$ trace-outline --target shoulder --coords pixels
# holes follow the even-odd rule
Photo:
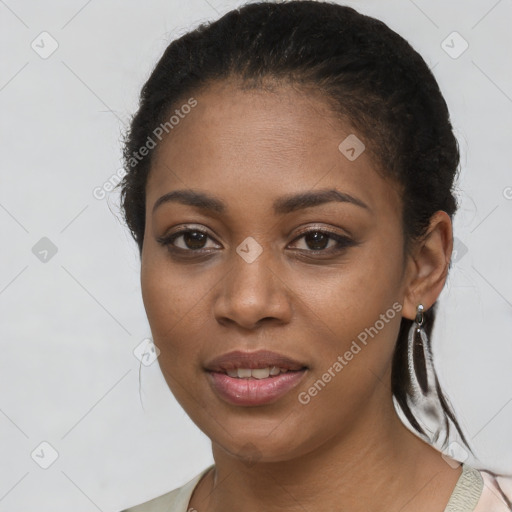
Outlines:
[[[512,511],[512,476],[500,476],[488,471],[481,470],[477,472],[482,476],[483,486],[481,496],[473,512],[508,512]]]
[[[462,464],[462,472],[457,482],[450,498],[444,512],[512,512],[510,495],[512,484],[512,479],[508,477],[495,475],[489,471],[479,470],[467,464]]]
[[[148,501],[121,511],[122,512],[187,512],[191,496],[196,486],[204,474],[214,466],[210,465],[182,486],[162,495]]]

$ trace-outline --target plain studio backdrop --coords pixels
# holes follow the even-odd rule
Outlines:
[[[117,192],[108,191],[121,165],[121,136],[137,106],[139,91],[169,41],[203,21],[211,20],[242,3],[217,0],[153,0],[145,2],[113,0],[24,2],[0,1],[0,60],[1,154],[0,223],[2,234],[0,277],[0,512],[116,511],[160,495],[186,482],[212,462],[210,443],[185,414],[168,389],[157,363],[142,366],[138,358],[151,335],[140,296],[138,251],[120,217]],[[350,1],[344,3],[382,20],[408,40],[432,68],[447,101],[463,156],[457,194],[461,206],[454,222],[455,243],[454,262],[441,299],[434,334],[435,359],[442,385],[483,466],[512,474],[512,228],[512,176],[510,160],[512,105],[512,75],[510,63],[512,4],[509,0],[450,1],[405,0],[385,1]]]

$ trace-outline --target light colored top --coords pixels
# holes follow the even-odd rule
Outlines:
[[[506,502],[512,500],[512,480],[497,478],[485,471],[480,471],[468,465],[462,464],[463,470],[455,486],[444,512],[511,512],[512,508]],[[214,465],[212,464],[182,486],[168,493],[141,504],[122,511],[123,512],[197,512],[193,508],[189,510],[189,504],[193,491],[200,480]],[[507,481],[509,495],[505,495],[505,485]]]

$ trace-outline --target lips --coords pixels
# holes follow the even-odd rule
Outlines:
[[[205,367],[212,390],[216,393],[219,398],[232,405],[241,406],[262,406],[275,402],[284,396],[302,381],[308,370],[306,365],[289,357],[267,350],[261,350],[253,352],[233,351],[217,357],[208,362]]]
[[[236,350],[216,357],[208,362],[205,366],[206,370],[212,372],[226,373],[229,371],[240,369],[260,369],[276,367],[283,370],[296,371],[307,368],[307,365],[291,358],[278,353],[266,350],[261,350],[253,352],[245,352]]]

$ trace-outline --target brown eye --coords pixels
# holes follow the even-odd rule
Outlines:
[[[209,249],[205,245],[210,237],[206,232],[199,229],[185,229],[164,237],[159,237],[157,240],[161,245],[166,246],[170,249],[175,249],[192,252],[196,251],[198,252],[203,249]],[[175,243],[178,239],[182,239],[181,245]]]
[[[304,237],[304,239],[309,248],[313,250],[321,250],[326,248],[329,242],[332,238],[324,233],[317,231],[313,231],[308,233]]]
[[[296,238],[294,242],[303,238],[306,248],[298,248],[299,250],[307,252],[312,252],[327,253],[339,251],[354,244],[354,243],[350,238],[327,231],[317,229],[313,229],[303,233],[300,237]],[[333,242],[330,247],[329,244],[330,242]]]
[[[188,231],[183,234],[183,240],[187,248],[192,249],[199,249],[203,248],[205,243],[206,243],[207,237],[204,233],[196,231]],[[176,240],[176,238],[173,239]]]

